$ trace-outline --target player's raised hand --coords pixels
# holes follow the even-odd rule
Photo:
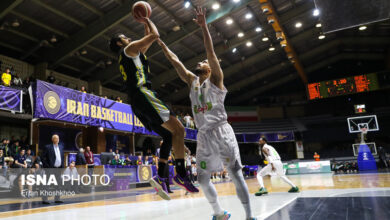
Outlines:
[[[197,9],[195,9],[196,16],[197,17],[193,19],[198,25],[202,27],[206,26],[206,11],[205,7],[203,10],[201,7],[197,7]]]

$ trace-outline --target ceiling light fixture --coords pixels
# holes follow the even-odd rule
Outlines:
[[[321,23],[317,23],[316,26],[318,28],[322,27]]]
[[[190,3],[189,1],[185,1],[184,6],[185,8],[189,8],[191,4]]]
[[[19,21],[16,19],[11,23],[12,27],[19,27],[20,25]]]
[[[313,16],[319,16],[320,12],[319,9],[314,9],[313,14]]]
[[[367,29],[367,26],[360,26],[359,29],[361,31],[363,31]]]
[[[237,49],[238,48],[233,48],[232,52],[235,53],[236,53]]]
[[[217,2],[213,4],[212,7],[213,10],[218,10],[220,8],[220,4]]]
[[[245,18],[249,20],[250,19],[254,16],[250,13],[247,13],[245,16]]]
[[[262,28],[260,27],[258,27],[254,30],[257,32],[261,32],[262,30]]]
[[[251,47],[253,45],[251,41],[248,41],[246,44],[247,47]]]
[[[55,35],[53,35],[50,40],[50,42],[54,43],[57,42],[57,39]]]
[[[297,22],[295,25],[296,28],[301,28],[302,27],[302,23],[301,22]]]
[[[240,34],[239,32],[237,36],[240,38],[244,36],[244,33],[240,32]]]
[[[274,51],[276,48],[271,44],[269,48],[269,51]]]
[[[226,24],[231,25],[233,22],[234,21],[230,18],[226,20]]]

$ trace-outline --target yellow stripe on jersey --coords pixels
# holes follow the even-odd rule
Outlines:
[[[156,97],[153,92],[145,87],[141,87],[141,91],[145,96],[147,99],[152,105],[159,114],[162,111],[160,110],[169,111],[168,109],[163,102]]]

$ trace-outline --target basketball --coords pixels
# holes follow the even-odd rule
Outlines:
[[[133,16],[138,22],[142,22],[141,18],[145,18],[145,17],[149,18],[151,16],[152,10],[150,4],[144,1],[139,1],[135,3],[132,8],[132,12]]]

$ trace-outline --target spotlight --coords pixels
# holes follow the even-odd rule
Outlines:
[[[82,49],[80,52],[80,54],[85,55],[87,54],[87,50],[86,49]]]
[[[272,15],[267,17],[268,23],[269,24],[273,24],[275,21],[274,15],[273,17]]]
[[[57,39],[55,35],[53,35],[50,40],[50,42],[54,43],[57,42]]]
[[[269,14],[270,13],[270,9],[268,4],[266,3],[262,3],[261,6],[262,12],[265,14]]]
[[[321,23],[317,23],[316,26],[318,28],[322,27]]]
[[[213,4],[212,7],[213,10],[218,10],[220,8],[220,4],[217,2]]]
[[[240,38],[244,36],[244,33],[240,32],[240,34],[239,32],[237,36]]]
[[[284,40],[283,33],[281,32],[276,32],[276,38],[279,42],[280,41]]]
[[[266,36],[265,35],[262,39],[262,41],[266,42],[267,41],[270,39]]]
[[[254,30],[257,32],[261,32],[262,30],[262,28],[260,27],[258,27]]]
[[[320,12],[318,9],[315,9],[313,12],[313,16],[319,16]]]
[[[280,42],[281,47],[284,48],[287,46],[287,42],[288,41],[284,40]]]
[[[238,48],[233,48],[232,53],[236,53],[237,49]]]
[[[112,63],[112,61],[111,60],[107,60],[106,63],[107,65],[111,65]]]
[[[19,27],[20,25],[19,21],[16,19],[11,23],[12,27]]]
[[[321,40],[325,38],[325,35],[324,34],[320,34],[318,38],[319,39]]]
[[[275,49],[275,48],[272,44],[269,48],[269,51],[274,51]]]
[[[179,31],[181,29],[179,25],[177,25],[175,26],[171,29],[175,32]]]
[[[302,27],[302,23],[301,22],[297,22],[295,25],[296,28],[301,28]]]
[[[231,25],[233,22],[234,21],[230,18],[226,20],[226,24]]]
[[[245,16],[245,18],[249,20],[250,19],[254,16],[250,13],[247,13]]]
[[[103,127],[99,127],[98,129],[101,133],[102,131],[103,133],[104,129]]]
[[[233,0],[234,3],[236,3],[240,2],[240,0]]]
[[[361,31],[363,31],[367,29],[367,26],[360,26],[359,29]]]
[[[288,59],[291,60],[294,58],[292,53],[288,53],[287,56]]]
[[[251,47],[253,45],[251,41],[248,41],[246,44],[247,47]]]
[[[191,5],[189,1],[185,1],[184,7],[187,8],[191,7],[189,6]]]

